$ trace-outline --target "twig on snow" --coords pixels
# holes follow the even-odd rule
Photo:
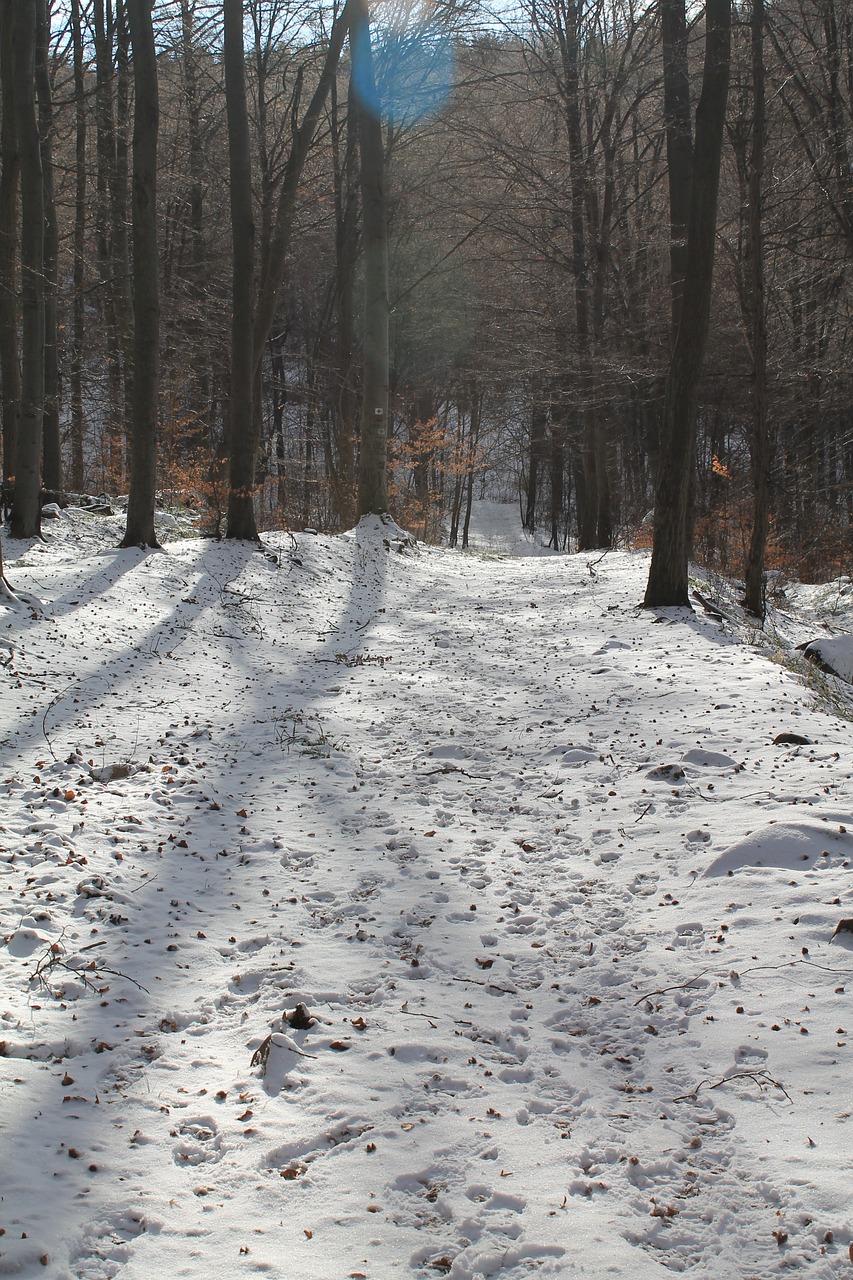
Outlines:
[[[775,1079],[766,1071],[746,1071],[734,1072],[713,1082],[708,1079],[704,1079],[697,1083],[694,1089],[685,1095],[681,1095],[673,1099],[674,1102],[695,1101],[701,1088],[706,1085],[713,1090],[739,1079],[751,1079],[762,1091],[770,1086],[779,1090],[793,1104],[793,1100],[781,1082]]]
[[[672,991],[685,989],[697,982],[706,974],[712,971],[711,968],[705,968],[693,977],[684,982],[675,984],[668,987],[647,992],[640,996],[634,1003],[635,1007],[651,997]]]

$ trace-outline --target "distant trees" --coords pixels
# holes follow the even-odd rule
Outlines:
[[[761,611],[765,565],[785,564],[809,574],[846,564],[853,549],[853,383],[846,354],[852,339],[853,173],[850,21],[838,0],[819,6],[793,0],[736,10],[726,133],[722,134],[722,61],[703,61],[705,44],[722,50],[726,0],[689,8],[680,0],[640,8],[624,0],[524,0],[496,35],[463,0],[393,5],[369,16],[361,0],[306,12],[295,0],[20,0],[0,0],[0,386],[5,494],[14,501],[14,529],[37,533],[40,488],[129,492],[127,544],[153,545],[157,493],[198,506],[209,529],[249,540],[276,522],[342,527],[360,512],[389,509],[428,536],[465,540],[465,515],[479,492],[517,501],[521,520],[561,550],[645,538],[645,516],[655,504],[655,550],[648,602],[684,600],[690,551],[743,578],[750,609]],[[694,141],[690,89],[706,76]],[[711,205],[719,136],[719,196]]]

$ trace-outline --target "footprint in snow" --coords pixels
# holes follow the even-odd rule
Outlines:
[[[222,1158],[221,1139],[216,1121],[209,1115],[184,1119],[178,1129],[172,1131],[172,1135],[178,1139],[173,1149],[173,1160],[181,1167],[192,1167],[207,1163],[216,1163]]]

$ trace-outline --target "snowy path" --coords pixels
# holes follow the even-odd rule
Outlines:
[[[281,539],[279,560],[241,548],[177,542],[163,556],[103,551],[82,560],[37,548],[9,564],[10,577],[51,602],[48,618],[0,614],[0,634],[16,646],[0,692],[0,807],[3,1169],[0,1274],[133,1280],[266,1273],[292,1280],[439,1276],[702,1277],[764,1280],[793,1271],[821,1280],[851,1275],[850,934],[832,932],[850,910],[853,807],[850,725],[817,711],[792,676],[698,617],[638,611],[646,560],[626,554],[514,560],[384,548],[375,530],[356,537]],[[314,1019],[307,1029],[281,1022],[302,1001]],[[811,739],[813,745],[773,745],[783,731]],[[50,991],[26,981],[40,962]],[[265,1066],[250,1061],[270,1033]]]

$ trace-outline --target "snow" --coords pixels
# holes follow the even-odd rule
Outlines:
[[[851,911],[853,812],[850,724],[827,711],[797,675],[722,621],[701,612],[639,609],[649,562],[644,554],[518,555],[517,509],[476,506],[472,554],[415,546],[397,527],[372,520],[346,536],[268,534],[264,550],[188,538],[164,520],[165,551],[118,550],[119,520],[71,509],[46,529],[46,543],[4,543],[7,575],[21,601],[0,600],[0,1147],[0,1276],[139,1280],[268,1274],[294,1280],[420,1277],[720,1278],[849,1277],[853,1224],[850,1155],[852,934],[835,928]]]

